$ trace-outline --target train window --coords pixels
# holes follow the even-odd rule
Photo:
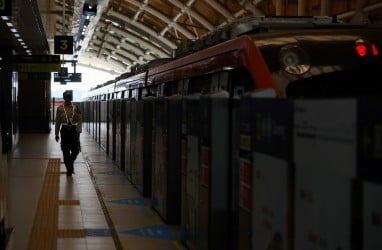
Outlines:
[[[211,79],[211,92],[217,92],[219,87],[218,88],[219,84],[219,79],[220,73],[214,73],[216,74],[212,74]]]
[[[183,95],[184,89],[184,84],[185,80],[183,79],[184,80],[179,80],[178,83],[177,87],[178,86],[177,94],[182,95]]]
[[[169,82],[165,84],[164,95],[166,96],[170,96],[178,93],[178,81],[171,81],[173,82]]]
[[[130,90],[131,92],[131,98],[133,98],[137,100],[138,100],[138,89],[132,89]]]
[[[162,84],[157,85],[157,90],[156,95],[158,96],[162,96],[164,95],[165,83],[160,83]]]
[[[229,72],[227,71],[222,71],[224,72],[220,72],[219,77],[219,90],[223,90],[228,91]]]
[[[144,97],[147,96],[148,92],[147,88],[139,88],[138,91],[138,100],[140,100]]]
[[[152,96],[150,97],[157,96],[157,85],[152,85],[146,88],[143,88],[143,92],[145,92],[145,95],[144,93],[143,97],[147,97]]]
[[[243,68],[238,68],[231,70],[227,71],[223,71],[213,74],[205,75],[190,79],[185,79],[177,84],[180,86],[178,87],[183,89],[182,94],[185,95],[196,93],[206,94],[224,90],[234,94],[232,95],[240,95],[245,92],[254,91],[255,85],[247,70]]]
[[[190,79],[189,92],[188,94],[192,94],[196,93],[207,94],[211,92],[211,75],[204,75],[194,78]]]
[[[288,97],[359,97],[382,96],[382,86],[378,79],[379,71],[377,67],[371,67],[354,70],[349,70],[332,72],[298,80],[290,83],[285,90]]]
[[[254,83],[248,71],[244,68],[237,68],[229,72],[229,75],[227,76],[229,79],[227,82],[228,91],[234,95],[234,96],[238,95],[239,96],[243,94],[244,93],[252,91],[255,89],[256,83]]]
[[[181,84],[182,86],[181,85],[182,90],[181,94],[185,96],[185,95],[189,94],[188,93],[189,79],[183,79]]]

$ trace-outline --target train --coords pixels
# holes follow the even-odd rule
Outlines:
[[[368,188],[382,190],[381,172],[375,168],[363,168],[360,159],[366,160],[373,166],[380,164],[377,129],[370,129],[381,122],[378,109],[382,92],[380,72],[382,68],[382,30],[379,24],[345,24],[333,17],[314,17],[251,17],[237,20],[195,41],[186,41],[180,44],[173,58],[166,58],[133,67],[131,71],[90,90],[80,103],[83,114],[84,128],[124,173],[141,194],[149,199],[153,208],[166,223],[180,225],[183,243],[190,249],[377,249],[369,246],[381,246],[381,240],[370,235],[378,231],[364,219],[377,210],[365,200],[369,197]],[[357,154],[367,143],[370,147]]]

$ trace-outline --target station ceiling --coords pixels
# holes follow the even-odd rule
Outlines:
[[[11,46],[15,54],[54,54],[54,36],[74,36],[74,55],[62,55],[63,60],[75,60],[77,64],[108,71],[118,74],[130,71],[131,67],[137,64],[143,64],[157,58],[172,57],[180,42],[187,40],[196,40],[213,31],[239,18],[251,16],[306,16],[335,15],[342,21],[351,23],[382,22],[382,0],[97,0],[12,0],[12,16],[0,18],[0,31],[2,35],[0,46]]]

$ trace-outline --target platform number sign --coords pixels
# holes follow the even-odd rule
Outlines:
[[[0,16],[11,16],[12,14],[11,5],[11,1],[9,0],[0,0]]]
[[[54,39],[54,54],[73,54],[73,36],[55,36]]]

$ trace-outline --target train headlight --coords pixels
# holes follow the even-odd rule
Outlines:
[[[305,50],[300,47],[296,45],[286,45],[281,48],[279,52],[279,61],[280,65],[283,69],[284,70],[289,73],[292,74],[300,75],[306,73],[310,68],[310,62],[309,57]]]

